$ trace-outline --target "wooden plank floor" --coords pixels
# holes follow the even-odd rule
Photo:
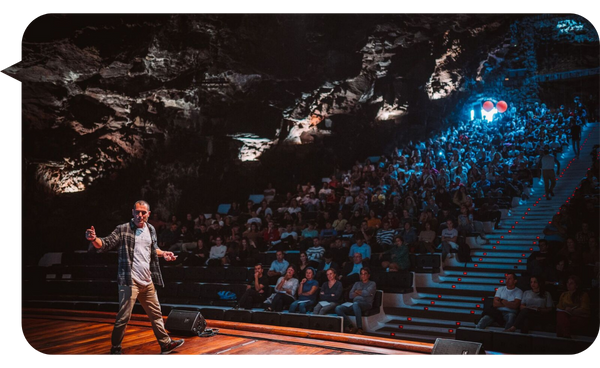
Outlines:
[[[170,335],[174,338],[186,338],[185,344],[171,354],[186,355],[208,354],[217,355],[354,355],[377,354],[393,355],[406,354],[419,354],[424,352],[409,351],[386,347],[377,343],[378,339],[365,342],[368,338],[336,333],[329,334],[299,331],[292,333],[286,329],[287,334],[256,332],[261,326],[252,326],[247,330],[242,330],[235,324],[219,321],[209,323],[210,328],[219,327],[219,334],[207,338]],[[33,348],[45,354],[107,354],[110,348],[110,340],[114,319],[105,315],[83,314],[70,315],[66,313],[61,315],[25,313],[22,319],[22,325],[24,336]],[[148,321],[144,321],[144,315],[130,320],[122,346],[124,354],[158,354],[160,350]],[[311,335],[327,337],[323,339],[311,337],[301,337]],[[363,340],[363,343],[352,343],[354,338],[357,342]],[[339,335],[339,339],[333,338]]]

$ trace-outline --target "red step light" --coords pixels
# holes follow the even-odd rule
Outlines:
[[[462,281],[462,278],[458,278],[458,281]]]
[[[399,327],[398,325],[399,329],[403,329],[403,325],[399,325]]]
[[[517,261],[520,263],[522,263],[522,260],[520,259]]]
[[[467,275],[467,272],[463,272],[463,275]]]
[[[479,261],[482,261],[482,258],[479,258]]]
[[[449,333],[453,333],[454,332],[453,329],[449,329]]]
[[[395,336],[395,333],[393,332],[389,335],[394,336]]]
[[[496,246],[493,246],[493,249],[496,249]]]
[[[483,253],[484,256],[487,256],[487,253]]]
[[[412,321],[412,318],[410,317],[407,318],[408,321]]]
[[[531,251],[534,249],[532,248],[528,249]]]
[[[434,305],[435,303],[435,301],[431,301],[431,304]]]
[[[428,307],[424,307],[424,310],[427,311],[428,311]]]
[[[470,314],[475,314],[475,312],[474,311],[470,311]]]
[[[456,288],[456,285],[452,285],[452,288]]]
[[[485,301],[485,298],[480,299],[483,301]]]
[[[478,267],[478,264],[474,264],[474,267]]]
[[[522,254],[522,257],[525,257],[525,254]]]
[[[438,298],[442,298],[442,295],[438,295]]]
[[[479,308],[480,308],[480,304],[477,304],[476,307]]]

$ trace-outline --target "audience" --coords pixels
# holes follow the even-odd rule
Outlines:
[[[248,201],[243,209],[233,202],[225,218],[218,215],[201,215],[193,222],[190,213],[183,222],[173,215],[167,224],[154,215],[152,220],[158,229],[162,223],[166,230],[160,231],[159,244],[162,249],[180,248],[184,265],[210,264],[253,265],[259,252],[270,249],[278,253],[267,273],[271,286],[286,275],[289,264],[284,258],[283,250],[306,251],[306,261],[301,261],[296,277],[303,280],[309,266],[316,268],[311,278],[330,285],[329,275],[342,266],[342,270],[333,285],[350,287],[358,280],[362,269],[374,255],[376,272],[411,269],[409,254],[439,252],[444,262],[463,244],[465,235],[485,239],[485,234],[502,227],[502,211],[510,208],[514,197],[528,199],[535,176],[545,180],[547,201],[554,196],[555,175],[561,170],[558,161],[562,150],[572,149],[563,137],[580,138],[582,121],[578,118],[558,118],[569,111],[545,109],[544,114],[530,113],[534,107],[522,105],[489,123],[482,120],[458,123],[421,142],[412,142],[396,147],[390,157],[383,156],[377,161],[357,161],[351,170],[333,173],[318,190],[309,182],[282,196],[269,183],[260,204]],[[520,292],[509,286],[514,276],[508,275],[505,289],[493,305],[497,310],[493,315],[508,327],[527,331],[529,320],[537,318],[532,308],[536,298],[549,291],[555,302],[567,286],[567,276],[574,273],[583,279],[579,289],[598,284],[598,183],[598,158],[595,150],[592,154],[592,165],[570,203],[564,205],[544,230],[544,239],[539,239],[539,248],[527,260],[527,277],[531,276],[532,290],[524,295],[520,307],[512,295]],[[333,312],[316,300],[315,310]],[[224,245],[216,245],[217,239],[228,244],[224,256],[219,251]],[[538,282],[539,292],[533,290],[534,281]],[[485,315],[479,325],[489,322]],[[246,226],[239,235],[239,224]],[[524,316],[515,319],[517,310]],[[282,297],[285,305],[291,299]],[[323,290],[315,294],[323,298]]]

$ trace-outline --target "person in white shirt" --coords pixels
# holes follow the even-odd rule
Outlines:
[[[212,266],[218,266],[223,265],[228,263],[228,260],[226,256],[227,246],[223,243],[222,239],[219,235],[215,240],[215,244],[210,249],[209,259],[206,262],[207,265]]]
[[[501,321],[505,322],[505,328],[508,329],[513,326],[523,298],[523,294],[522,290],[516,287],[517,279],[516,275],[513,273],[508,273],[505,280],[506,286],[498,288],[494,297],[493,306],[488,310],[484,310],[483,316],[475,327],[478,329],[484,329],[495,321],[501,322]]]
[[[454,256],[450,253],[451,249],[458,250],[458,244],[456,243],[458,238],[458,231],[453,226],[453,221],[449,219],[446,222],[447,228],[442,231],[441,236],[442,258],[442,263],[449,254],[451,259]]]

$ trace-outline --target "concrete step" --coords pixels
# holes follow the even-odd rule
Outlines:
[[[488,297],[493,296],[498,287],[504,285],[505,273],[515,272],[519,275],[526,270],[526,258],[534,251],[539,250],[538,241],[544,238],[543,230],[562,204],[569,200],[590,165],[582,160],[573,160],[570,149],[564,152],[560,159],[562,179],[559,175],[555,190],[556,196],[548,201],[544,196],[544,190],[542,180],[534,180],[531,197],[510,210],[508,214],[501,222],[501,228],[486,236],[492,244],[473,247],[471,253],[473,262],[461,263],[455,258],[446,261],[437,282],[431,283],[426,287],[417,287],[417,295],[410,300],[413,304],[406,307],[383,307],[389,319],[373,335],[416,341],[434,342],[437,337],[453,338],[456,327],[472,327],[480,317],[484,301]],[[582,137],[590,134],[599,125],[595,123],[583,129]],[[586,144],[591,147],[591,140]]]

